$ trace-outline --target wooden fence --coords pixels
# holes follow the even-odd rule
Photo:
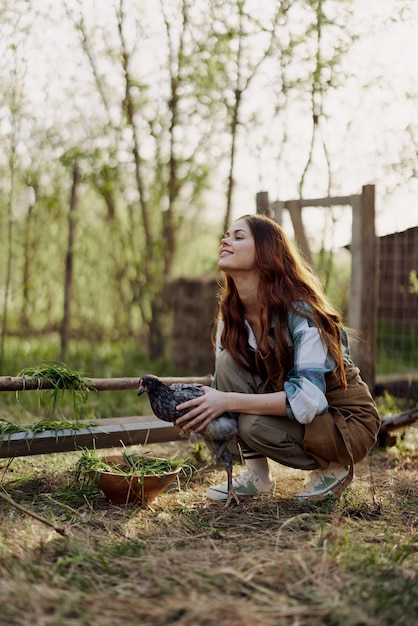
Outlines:
[[[163,422],[152,415],[102,419],[87,421],[81,421],[75,424],[74,428],[64,428],[56,430],[46,430],[42,432],[21,432],[10,434],[5,434],[0,444],[0,458],[4,458],[80,450],[85,448],[96,449],[144,444],[159,443],[179,440],[183,438],[180,429],[175,427],[170,423]],[[28,391],[42,389],[49,389],[53,387],[51,381],[45,379],[12,377],[0,377],[0,391]],[[139,378],[85,379],[91,389],[99,392],[109,390],[137,390]],[[183,377],[161,378],[168,385],[179,382],[196,383],[210,385],[212,379],[211,375],[200,377]],[[80,429],[80,424],[86,426]]]
[[[380,237],[379,306],[379,318],[382,322],[391,324],[399,328],[418,329],[418,294],[413,291],[410,281],[411,273],[418,270],[418,226],[403,231],[390,234]]]
[[[349,316],[348,324],[359,332],[360,341],[352,346],[353,359],[361,370],[363,378],[376,395],[377,387],[375,377],[375,351],[377,320],[379,249],[374,227],[375,199],[374,185],[364,186],[361,194],[341,197],[269,202],[267,192],[257,194],[257,212],[272,216],[280,223],[282,210],[288,210],[293,224],[296,239],[303,254],[311,260],[311,254],[302,219],[302,211],[304,207],[344,205],[351,205],[353,213],[352,240],[351,244],[352,262]],[[92,422],[81,422],[84,427],[58,429],[39,432],[20,432],[4,436],[0,444],[0,458],[73,451],[85,448],[105,448],[182,440],[182,432],[171,424],[160,421],[154,415],[101,419]],[[26,391],[52,388],[52,383],[45,379],[18,378],[5,376],[0,378],[0,391]],[[90,387],[98,391],[138,389],[138,378],[86,379]],[[418,406],[407,412],[382,419],[381,433],[387,433],[418,421]],[[209,374],[205,376],[194,376],[163,378],[167,385],[176,382],[193,382],[210,385],[213,376]]]
[[[62,429],[46,430],[42,432],[19,432],[5,435],[0,443],[0,458],[7,458],[83,450],[84,448],[97,449],[178,441],[185,440],[181,430],[170,423],[163,422],[152,415],[102,419],[91,421],[83,420],[76,422],[74,428],[68,428],[66,424]],[[382,419],[379,444],[385,445],[389,441],[388,434],[416,422],[418,418],[418,406],[403,413],[388,416]],[[0,391],[27,391],[53,388],[52,382],[46,379],[11,377],[0,377]],[[119,390],[137,390],[139,378],[125,378],[95,379],[85,379],[89,387],[94,391]],[[169,385],[180,382],[210,385],[212,381],[212,374],[199,377],[181,377],[161,378],[162,381]]]
[[[375,233],[375,185],[367,185],[362,188],[362,193],[348,196],[344,196],[283,201],[277,200],[270,204],[267,192],[258,192],[256,199],[257,212],[271,216],[280,224],[282,220],[282,212],[286,209],[290,215],[297,243],[305,257],[312,263],[312,257],[302,218],[302,208],[307,207],[326,207],[348,205],[352,206],[352,238],[350,249],[352,258],[349,312],[348,325],[358,332],[359,340],[352,345],[351,350],[355,362],[361,370],[362,377],[373,391],[375,383],[375,362],[378,298],[378,277],[379,257],[378,240]]]

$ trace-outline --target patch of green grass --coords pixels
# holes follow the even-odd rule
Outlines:
[[[402,401],[394,397],[386,391],[385,391],[383,395],[377,399],[377,406],[379,414],[382,417],[389,415],[400,413],[405,409],[405,401]]]
[[[110,340],[101,342],[74,339],[69,342],[68,354],[65,361],[69,368],[85,373],[86,376],[99,378],[133,376],[140,375],[152,369],[155,374],[160,375],[167,371],[174,372],[173,366],[164,360],[151,362],[138,340],[114,341]],[[4,362],[2,375],[14,375],[23,369],[32,367],[44,362],[60,362],[60,344],[58,334],[51,333],[35,337],[22,338],[18,337],[6,337]]]
[[[48,623],[98,623],[110,626],[122,618],[125,624],[150,623],[164,626],[176,618],[179,624],[245,624],[251,626],[290,626],[296,622],[304,626],[345,625],[411,626],[416,622],[418,601],[416,589],[417,535],[413,522],[416,518],[418,458],[402,452],[396,459],[380,450],[358,467],[358,479],[337,502],[299,503],[286,494],[287,485],[302,480],[297,471],[274,466],[278,482],[278,494],[265,499],[249,499],[225,509],[223,503],[207,504],[204,495],[207,485],[225,479],[221,468],[199,476],[160,495],[158,500],[145,506],[112,507],[98,494],[78,499],[59,498],[71,482],[79,453],[14,460],[3,473],[2,484],[17,500],[67,527],[67,537],[60,537],[33,521],[4,507],[0,510],[1,544],[0,575],[5,582],[0,591],[0,601],[7,603],[8,623],[29,626],[35,619]],[[149,446],[152,457],[171,456],[173,445]],[[33,483],[34,474],[47,483],[43,494]],[[188,442],[177,443],[183,457],[190,454]],[[55,479],[47,484],[48,471]],[[13,474],[20,481],[12,483]]]
[[[404,539],[394,539],[390,526],[384,534],[384,539],[376,545],[368,546],[367,550],[358,546],[350,544],[350,551],[346,559],[346,565],[354,573],[361,573],[360,579],[353,583],[350,590],[353,600],[358,601],[359,597],[367,604],[368,613],[371,617],[378,616],[382,623],[397,625],[412,625],[418,621],[418,589],[416,584],[418,541],[417,535],[408,536]]]
[[[175,367],[164,361],[151,363],[145,356],[140,346],[134,341],[97,343],[85,341],[71,341],[65,367],[84,378],[139,377],[147,373],[153,373],[157,375],[176,375]],[[138,398],[135,390],[111,391],[97,392],[84,389],[82,393],[88,393],[87,397],[83,397],[80,389],[75,410],[80,420],[151,414],[148,398]],[[6,353],[2,375],[16,376],[21,372],[35,372],[49,363],[59,363],[59,344],[58,337],[52,334],[47,336],[23,339],[11,337],[6,338]],[[45,418],[52,411],[51,399],[44,394],[31,391],[19,392],[17,403],[15,392],[1,391],[0,418],[19,424],[31,423]],[[74,420],[74,395],[68,390],[52,392],[59,395],[59,411],[62,419]]]
[[[376,346],[376,370],[378,374],[407,374],[417,369],[418,357],[418,351],[417,330],[412,323],[408,326],[398,326],[388,323],[380,322],[378,326]]]

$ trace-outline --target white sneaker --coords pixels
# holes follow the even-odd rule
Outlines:
[[[302,491],[295,498],[301,501],[310,500],[320,500],[330,496],[337,497],[346,489],[353,480],[354,476],[350,474],[350,469],[347,465],[335,468],[324,470],[317,470],[311,471],[304,483]]]
[[[274,494],[276,483],[274,479],[271,482],[265,483],[255,474],[250,470],[246,470],[238,477],[232,481],[232,488],[234,492],[238,497],[243,496],[257,496],[261,494]],[[209,498],[216,501],[228,500],[228,489],[227,480],[225,482],[219,485],[208,488],[206,495]]]

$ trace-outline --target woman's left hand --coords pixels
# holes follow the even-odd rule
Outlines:
[[[202,430],[211,422],[222,414],[226,410],[225,405],[225,393],[207,386],[202,386],[202,390],[204,391],[204,395],[198,397],[178,405],[176,409],[180,411],[184,410],[188,410],[186,414],[176,420],[176,425],[180,427],[187,432],[191,430],[198,432]]]

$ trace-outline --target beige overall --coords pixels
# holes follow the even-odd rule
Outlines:
[[[363,459],[375,444],[380,426],[380,419],[373,399],[367,386],[360,377],[358,368],[351,365],[346,365],[347,389],[342,389],[335,375],[328,376],[326,396],[329,406],[328,413],[316,416],[310,424],[304,425],[286,416],[254,415],[242,413],[239,417],[239,435],[248,448],[284,465],[304,470],[325,469],[333,462],[352,466]],[[258,375],[254,375],[237,364],[228,351],[224,350],[218,354],[216,361],[216,388],[223,391],[247,393],[264,393],[264,383]],[[274,391],[271,387],[268,391]]]

